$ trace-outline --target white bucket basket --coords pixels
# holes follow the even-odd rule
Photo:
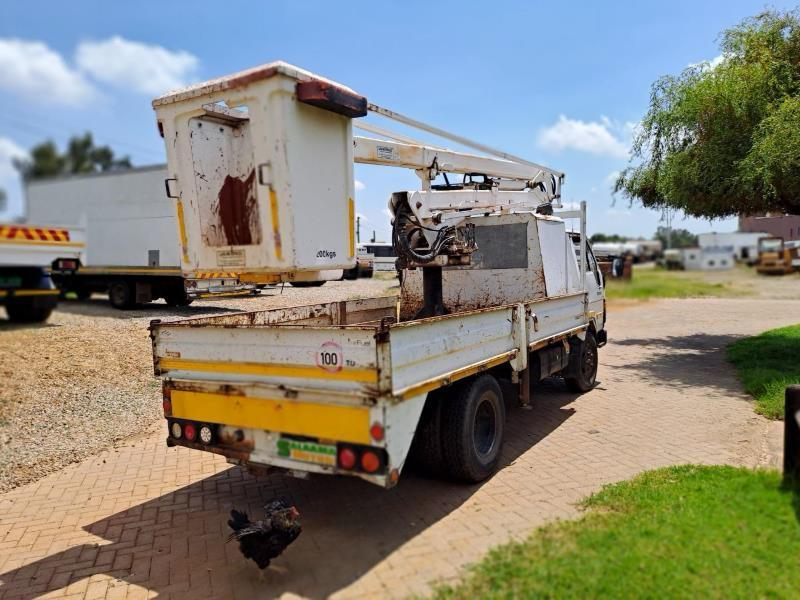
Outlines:
[[[367,114],[367,99],[339,84],[279,61],[167,94],[153,101],[159,127],[165,141],[168,166],[167,194],[176,199],[183,272],[220,270],[257,273],[282,273],[350,268],[355,262],[353,151],[352,119]]]

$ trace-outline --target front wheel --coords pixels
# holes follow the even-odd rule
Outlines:
[[[473,380],[454,386],[443,403],[441,419],[442,429],[442,452],[444,465],[448,474],[454,478],[470,482],[480,482],[493,474],[499,462],[504,437],[505,419],[505,407],[500,387],[493,376],[485,374]]]
[[[6,305],[6,310],[9,320],[13,322],[24,323],[34,323],[43,322],[47,320],[52,312],[52,308],[37,307],[31,304],[23,303],[13,303]]]
[[[568,390],[577,393],[584,393],[590,391],[595,385],[598,366],[598,348],[596,339],[592,331],[587,331],[585,340],[581,341],[576,338],[571,344],[571,350],[567,372],[564,377]]]

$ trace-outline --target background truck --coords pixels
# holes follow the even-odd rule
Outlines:
[[[59,290],[55,288],[48,273],[50,266],[59,259],[77,260],[84,246],[83,232],[75,228],[0,223],[0,305],[4,306],[10,320],[17,322],[41,322],[46,320],[57,305]]]
[[[226,269],[193,272],[184,277],[180,265],[180,246],[175,203],[165,196],[166,167],[161,165],[112,172],[61,177],[31,181],[26,184],[27,216],[30,221],[51,222],[80,227],[85,231],[86,247],[81,256],[57,261],[52,265],[52,279],[63,292],[74,292],[82,300],[94,292],[107,292],[111,303],[116,308],[125,309],[163,297],[169,305],[188,305],[196,298],[252,291],[254,286],[241,283],[238,274]]]
[[[309,473],[352,475],[387,488],[395,485],[410,454],[435,472],[474,483],[492,475],[500,459],[506,423],[506,397],[526,406],[531,403],[530,384],[550,376],[560,376],[574,393],[588,392],[595,384],[599,348],[606,343],[604,280],[586,240],[586,208],[558,213],[563,174],[426,125],[370,103],[351,89],[285,63],[273,63],[171,93],[153,101],[167,151],[172,192],[185,205],[187,250],[184,268],[205,268],[234,254],[246,269],[275,275],[355,266],[353,162],[410,168],[420,176],[421,189],[391,194],[393,248],[402,274],[400,298],[371,298],[165,322],[153,321],[150,326],[155,374],[163,379],[163,405],[169,433],[167,443],[220,454],[231,462],[259,471],[279,467],[302,477]],[[493,155],[481,156],[423,144],[381,129],[382,140],[352,135],[353,121],[372,112]],[[463,174],[462,183],[431,184],[444,173]],[[232,201],[227,189],[242,186],[239,204]],[[357,121],[358,129],[377,130],[370,122]]]

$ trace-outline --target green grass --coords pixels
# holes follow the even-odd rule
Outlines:
[[[796,597],[800,586],[800,532],[797,493],[783,488],[777,471],[754,471],[729,467],[680,466],[647,472],[630,481],[608,486],[584,502],[589,512],[578,520],[557,522],[542,528],[524,542],[507,544],[493,550],[482,562],[473,567],[464,581],[455,587],[439,588],[436,598],[691,598],[698,597],[731,598]]]
[[[659,268],[648,268],[646,269],[634,269],[632,280],[614,280],[607,277],[606,297],[611,299],[620,298],[640,299],[661,298],[716,297],[730,295],[731,291],[728,285],[721,283],[711,283],[701,280],[702,275],[680,271],[670,271]]]
[[[739,377],[748,392],[756,399],[756,412],[772,419],[783,419],[783,414],[785,389],[787,385],[800,383],[800,325],[794,325],[765,332],[761,334],[736,341],[728,347],[728,359],[736,366]]]

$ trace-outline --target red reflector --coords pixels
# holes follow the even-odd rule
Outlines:
[[[376,422],[371,426],[370,430],[370,434],[374,440],[378,441],[382,441],[384,438],[384,429],[381,424]]]
[[[369,473],[373,473],[379,470],[380,466],[380,460],[378,456],[374,452],[370,451],[365,451],[361,457],[361,466],[363,470]]]
[[[73,270],[77,268],[77,262],[73,260],[62,260],[60,261],[59,262],[59,267],[60,269],[69,270]]]
[[[167,399],[162,400],[162,404],[164,416],[171,416],[172,412],[171,400]]]
[[[348,448],[342,448],[339,452],[339,466],[346,469],[351,469],[355,467],[357,459],[356,454],[352,449]]]
[[[195,425],[191,423],[187,423],[184,427],[184,437],[190,441],[194,441],[197,435],[197,431]]]

